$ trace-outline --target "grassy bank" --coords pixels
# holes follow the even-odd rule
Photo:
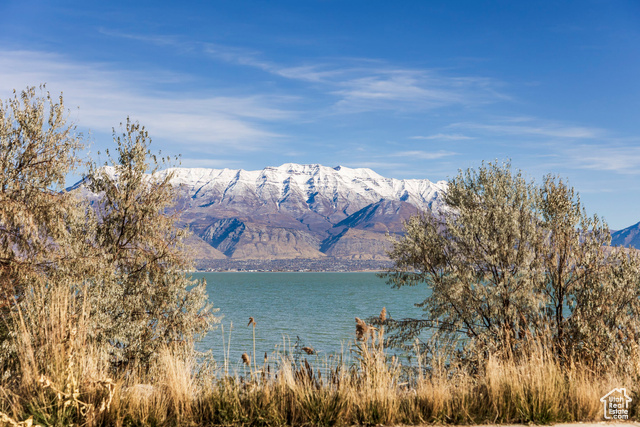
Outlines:
[[[62,297],[39,323],[28,325],[23,322],[13,342],[20,357],[10,376],[5,372],[0,389],[0,419],[7,425],[170,425],[353,425],[441,423],[450,424],[499,423],[544,423],[601,420],[603,408],[599,398],[615,387],[626,387],[636,404],[638,387],[633,375],[617,376],[615,366],[608,372],[596,372],[584,366],[563,366],[548,356],[544,346],[532,345],[529,356],[519,360],[489,356],[477,372],[472,373],[436,360],[429,369],[407,370],[386,355],[379,337],[355,343],[353,362],[321,363],[312,355],[294,360],[288,356],[273,354],[266,359],[249,356],[248,363],[237,373],[226,373],[209,364],[198,362],[187,351],[164,348],[149,366],[110,366],[108,357],[87,340],[82,317],[71,313],[82,313],[82,309],[67,310],[70,302]]]

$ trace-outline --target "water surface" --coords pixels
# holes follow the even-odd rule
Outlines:
[[[287,351],[299,340],[300,345],[313,347],[321,356],[343,352],[355,338],[355,317],[365,318],[378,315],[384,306],[393,318],[416,317],[421,316],[421,310],[413,305],[425,298],[426,287],[422,286],[393,289],[374,273],[257,273],[194,273],[193,278],[206,278],[210,300],[215,307],[220,309],[226,341],[232,324],[229,360],[232,365],[237,365],[243,352],[250,354],[253,350],[252,328],[247,325],[250,316],[258,323],[255,330],[257,359],[261,361],[266,351],[270,355],[275,349],[283,351],[283,339]],[[222,329],[219,325],[198,345],[201,350],[211,349],[217,361],[223,361],[222,340]]]

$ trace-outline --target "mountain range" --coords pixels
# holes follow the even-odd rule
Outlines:
[[[412,179],[402,180],[386,178],[367,168],[328,167],[316,164],[306,165],[290,163],[275,167],[269,167],[256,171],[225,169],[173,168],[158,172],[162,174],[173,173],[172,183],[178,190],[178,207],[181,211],[181,225],[189,227],[193,233],[187,244],[192,251],[198,268],[205,269],[231,262],[254,260],[269,261],[301,260],[341,261],[380,262],[389,261],[386,252],[390,247],[388,235],[401,235],[404,222],[411,216],[426,210],[444,208],[443,196],[447,186],[447,181],[432,182],[426,179]],[[612,234],[612,245],[633,246],[640,249],[640,223]]]
[[[640,222],[624,229],[612,232],[611,246],[617,246],[621,245],[627,247],[632,247],[640,250]]]
[[[201,267],[211,260],[234,260],[269,259],[273,260],[330,258],[354,260],[387,260],[386,252],[390,246],[386,233],[396,235],[402,232],[402,222],[420,211],[442,205],[442,196],[446,188],[446,181],[434,182],[424,179],[399,180],[384,177],[367,168],[328,167],[320,165],[302,165],[290,163],[277,167],[269,167],[256,171],[224,169],[172,168],[161,173],[173,173],[172,183],[178,188],[182,222],[195,233],[190,242]]]

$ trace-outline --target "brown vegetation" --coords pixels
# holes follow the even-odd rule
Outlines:
[[[70,316],[72,301],[66,295],[56,295],[55,318],[43,317],[38,327],[21,323],[20,334],[15,338],[20,354],[20,380],[3,379],[0,389],[0,417],[9,425],[27,421],[43,425],[353,425],[445,423],[450,424],[502,423],[546,423],[600,420],[602,408],[599,398],[615,387],[625,386],[633,393],[638,393],[636,376],[620,373],[613,364],[608,372],[596,372],[583,365],[561,365],[540,342],[529,343],[529,357],[517,359],[491,354],[474,374],[437,359],[428,367],[421,365],[424,359],[419,357],[411,370],[403,369],[395,357],[388,356],[383,345],[382,333],[375,333],[365,342],[354,342],[355,360],[336,364],[325,361],[311,364],[305,359],[297,362],[285,355],[273,354],[260,366],[253,368],[248,354],[243,359],[247,366],[244,374],[227,375],[197,362],[192,355],[164,348],[149,368],[132,370],[127,374],[115,373],[86,338],[84,321]]]
[[[384,310],[368,323],[357,317],[352,359],[343,355],[339,362],[298,360],[286,354],[265,355],[262,367],[256,363],[255,318],[249,317],[254,339],[252,356],[244,352],[238,374],[230,371],[228,340],[223,370],[198,359],[193,347],[195,336],[207,330],[215,319],[205,299],[204,284],[191,282],[183,273],[190,265],[181,248],[186,232],[175,227],[176,216],[171,213],[170,177],[147,176],[148,138],[144,128],[127,120],[123,135],[115,137],[118,159],[110,159],[113,170],[91,167],[88,186],[95,196],[93,209],[61,190],[63,176],[77,163],[78,141],[64,122],[62,99],[56,104],[49,95],[37,99],[32,88],[0,107],[0,367],[0,423],[16,426],[39,425],[325,425],[449,423],[544,423],[600,419],[601,397],[614,387],[626,387],[636,397],[640,375],[638,258],[622,251],[603,254],[606,226],[583,213],[570,188],[550,176],[541,190],[495,165],[480,170],[481,186],[471,172],[454,181],[448,200],[458,211],[441,224],[433,216],[417,218],[408,223],[407,237],[394,247],[396,285],[427,283],[434,292],[423,304],[431,317],[411,324],[391,319]],[[415,337],[421,326],[440,328],[431,345],[413,347],[414,364],[403,365],[385,350],[384,330],[403,328]],[[308,356],[316,351],[303,347]]]

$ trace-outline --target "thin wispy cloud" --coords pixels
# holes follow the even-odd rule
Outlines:
[[[346,162],[341,162],[340,165],[355,169],[360,168],[367,168],[372,169],[376,171],[381,170],[386,170],[390,168],[401,168],[406,165],[402,163],[395,162],[387,162],[365,161],[348,161]]]
[[[98,28],[98,33],[108,36],[121,38],[149,43],[160,46],[171,46],[175,47],[188,45],[178,37],[165,35],[153,34],[141,34],[129,33],[103,28]]]
[[[193,168],[206,168],[221,169],[228,168],[239,169],[242,165],[240,161],[228,159],[213,159],[191,158],[181,158],[180,167]]]
[[[283,64],[264,59],[260,52],[245,48],[206,42],[189,42],[192,49],[198,50],[211,59],[231,64],[251,67],[285,79],[316,84],[313,89],[335,97],[332,109],[335,113],[359,113],[378,110],[426,110],[453,105],[468,106],[508,99],[507,95],[500,92],[500,84],[493,79],[477,76],[451,76],[436,70],[400,67],[383,61],[364,58],[349,58],[320,61],[314,64]],[[180,43],[171,37],[138,36],[113,33],[114,36],[126,37],[163,46],[172,44],[185,51],[185,43]]]
[[[233,47],[210,43],[202,43],[202,49],[204,54],[212,58],[233,64],[253,67],[271,73],[277,73],[277,67],[268,61],[260,60],[259,56],[256,52],[243,48]]]
[[[370,68],[358,68],[342,73],[333,73],[339,77],[331,80],[328,85],[338,88],[329,92],[341,98],[335,103],[335,109],[340,112],[347,113],[388,110],[421,111],[456,105],[463,106],[479,105],[484,103],[498,101],[492,80],[481,77],[473,78],[461,78],[443,75],[432,70],[405,69],[389,66],[385,67],[375,64]]]
[[[269,69],[278,75],[285,78],[316,83],[333,84],[336,80],[338,81],[350,70],[342,69],[330,69],[326,70],[321,67],[312,65],[305,65],[301,66],[285,67],[281,68],[275,67]]]
[[[564,164],[572,168],[611,172],[627,175],[636,175],[640,174],[640,147],[636,146],[628,146],[613,144],[592,145],[582,144],[563,150],[564,158],[563,160]]]
[[[439,133],[434,135],[424,136],[413,136],[408,139],[421,140],[444,140],[453,141],[464,140],[475,139],[472,137],[460,134],[445,134]]]
[[[459,128],[491,134],[525,136],[539,136],[557,138],[588,139],[602,137],[605,133],[602,129],[580,126],[574,126],[552,122],[539,121],[528,119],[518,118],[515,122],[521,122],[524,124],[513,124],[509,122],[497,124],[487,124],[464,122],[451,124],[449,128]]]
[[[63,91],[67,107],[77,106],[81,108],[70,117],[81,126],[96,131],[108,132],[128,116],[143,123],[154,136],[187,144],[219,146],[231,146],[237,149],[255,149],[265,142],[281,137],[279,133],[269,130],[266,124],[291,119],[295,113],[278,107],[285,100],[270,96],[219,97],[175,92],[168,93],[154,89],[154,85],[166,84],[174,79],[183,81],[191,77],[161,72],[148,73],[109,68],[101,64],[81,63],[56,54],[32,51],[0,51],[3,65],[0,69],[0,90],[7,98],[13,89],[20,90],[30,85],[45,83],[52,93]]]
[[[338,83],[345,88],[332,92],[342,98],[335,106],[343,112],[359,112],[372,110],[404,107],[429,109],[462,102],[464,98],[461,93],[445,89],[442,84],[435,85],[429,85],[415,73],[396,70],[396,71],[358,78]]]
[[[214,58],[239,65],[250,66],[286,79],[322,84],[326,93],[334,95],[338,98],[334,105],[336,111],[350,113],[389,109],[429,109],[456,104],[469,105],[508,99],[508,96],[499,92],[499,83],[492,79],[481,77],[471,77],[447,76],[434,70],[402,68],[378,61],[363,59],[346,59],[341,63],[326,63],[286,66],[261,59],[258,53],[244,49],[215,45],[206,45],[204,49],[206,53]]]
[[[454,156],[459,153],[448,151],[441,150],[439,151],[433,152],[414,150],[410,151],[403,151],[390,154],[390,156],[395,157],[405,157],[417,159],[427,160],[431,160],[440,159],[445,157]]]

